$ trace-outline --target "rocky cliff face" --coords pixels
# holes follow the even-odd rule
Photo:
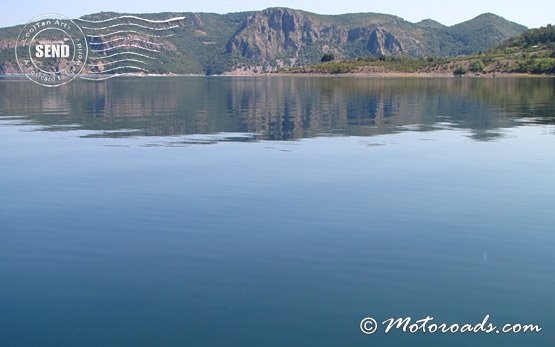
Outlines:
[[[522,33],[526,28],[497,16],[489,14],[479,16],[474,19],[449,28],[432,20],[425,20],[419,23],[410,23],[398,17],[373,13],[326,16],[284,8],[270,8],[247,16],[227,43],[226,51],[235,57],[260,65],[280,61],[291,64],[316,63],[324,53],[333,53],[340,58],[354,58],[364,56],[392,56],[396,55],[421,56],[449,56],[475,53],[481,50],[486,50],[513,36]]]
[[[376,26],[368,26],[366,27],[351,29],[348,36],[348,42],[353,43],[362,42],[364,48],[370,55],[400,55],[408,53],[405,48],[399,37],[388,31],[382,27]],[[421,55],[424,51],[424,50],[417,52],[417,55]]]
[[[346,40],[347,36],[346,30],[323,23],[299,11],[294,11],[286,9],[269,9],[249,16],[244,20],[239,29],[226,45],[227,52],[236,54],[244,58],[260,61],[288,56],[295,57],[304,47],[316,45],[322,42],[340,44]]]
[[[399,55],[403,54],[420,55],[425,54],[425,49],[416,50],[412,49],[406,49],[407,44],[403,43],[403,33],[396,35],[385,27],[378,24],[371,23],[367,25],[351,28],[347,25],[341,25],[309,13],[287,9],[278,8],[265,10],[249,16],[245,19],[233,37],[227,42],[226,49],[228,53],[260,63],[282,58],[292,58],[296,61],[303,53],[309,61],[321,56],[321,54],[331,52],[341,56],[348,57],[352,56],[349,50],[351,46],[358,45],[362,47],[361,54],[372,55]]]

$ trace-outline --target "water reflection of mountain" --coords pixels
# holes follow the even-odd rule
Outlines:
[[[529,79],[399,79],[284,77],[254,78],[188,78],[152,78],[73,83],[56,89],[44,88],[21,80],[0,82],[0,116],[22,117],[24,121],[41,125],[48,129],[79,129],[92,130],[100,136],[158,135],[203,134],[226,132],[253,133],[259,139],[288,140],[330,133],[353,135],[373,135],[401,131],[409,125],[411,129],[426,130],[444,127],[469,129],[476,140],[487,140],[499,136],[500,129],[522,124],[523,120],[546,124],[555,124],[555,80],[546,78]]]

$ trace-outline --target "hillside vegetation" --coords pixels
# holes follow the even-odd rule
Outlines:
[[[467,56],[451,58],[441,57],[416,58],[410,57],[395,57],[385,56],[375,57],[371,56],[352,60],[338,60],[302,67],[280,70],[280,72],[299,73],[321,73],[328,74],[351,73],[384,73],[393,72],[416,73],[452,73],[456,75],[472,74],[507,73],[555,74],[555,26],[550,25],[542,28],[528,30],[522,34],[509,39],[494,49]]]

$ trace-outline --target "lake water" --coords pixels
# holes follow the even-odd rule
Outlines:
[[[106,82],[75,82],[59,88],[43,88],[25,80],[0,80],[0,346],[433,346],[542,346],[555,345],[555,79],[400,79],[285,77],[255,78],[187,78],[114,79]],[[488,313],[492,323],[535,323],[544,329],[539,333],[513,334],[444,334],[384,332],[382,327],[373,335],[363,335],[359,328],[361,318],[374,317],[379,323],[391,317],[434,318],[437,323],[480,323]]]

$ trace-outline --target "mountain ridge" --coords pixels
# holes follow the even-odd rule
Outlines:
[[[474,54],[491,48],[510,38],[525,31],[526,27],[490,13],[485,13],[467,21],[450,26],[446,26],[432,19],[427,19],[414,24],[398,16],[376,13],[351,13],[335,15],[325,15],[283,7],[272,7],[259,11],[251,11],[223,14],[183,12],[170,12],[143,14],[138,15],[150,19],[159,19],[175,16],[185,16],[185,20],[172,30],[173,37],[160,40],[163,51],[160,59],[151,65],[153,73],[193,73],[216,74],[239,69],[271,71],[284,67],[303,66],[318,62],[324,54],[333,54],[338,58],[351,59],[370,56],[447,57]],[[16,34],[22,26],[0,28],[0,73],[17,73],[13,50]],[[100,12],[80,17],[83,19],[100,20],[126,13]],[[112,48],[111,44],[101,40],[95,43],[97,47]],[[131,36],[122,39],[132,40]],[[96,72],[91,68],[87,72]]]

